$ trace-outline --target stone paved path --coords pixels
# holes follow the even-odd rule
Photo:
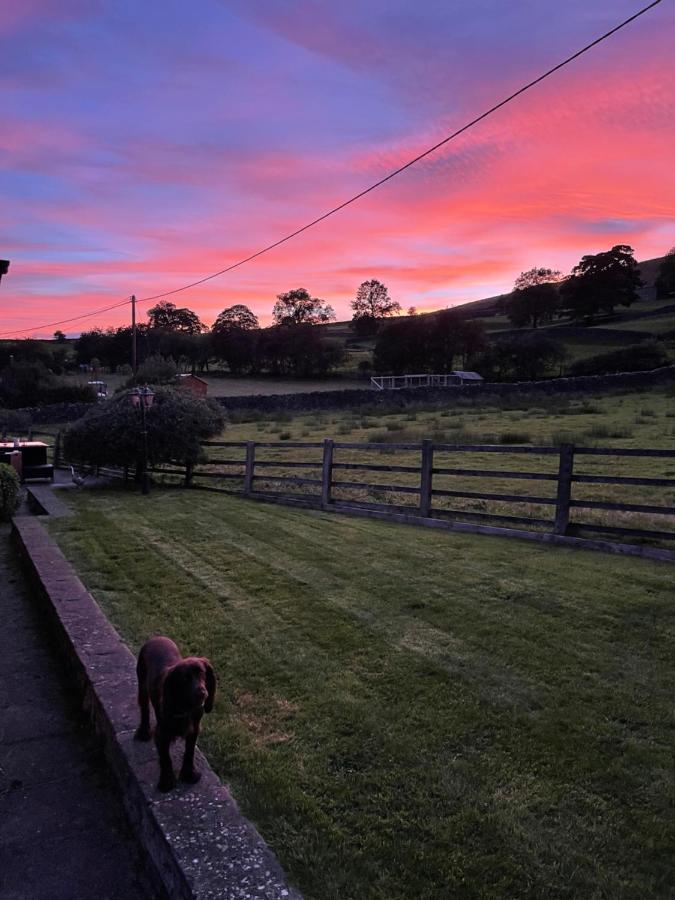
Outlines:
[[[58,659],[10,545],[8,525],[0,524],[0,897],[4,900],[145,900],[156,897],[146,876],[144,855],[128,831],[120,804],[102,759],[75,706]]]

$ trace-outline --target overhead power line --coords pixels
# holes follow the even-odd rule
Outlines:
[[[147,302],[173,295],[204,283],[243,265],[270,251],[304,232],[350,205],[414,165],[474,126],[530,89],[633,22],[662,1],[655,0],[636,13],[525,85],[464,125],[448,136],[365,189],[298,229],[250,255],[220,270],[191,283],[175,289],[140,299],[138,302]]]
[[[85,313],[67,319],[35,326],[29,328],[4,332],[0,333],[0,337],[24,333],[57,326],[80,320],[130,304],[132,300],[128,299],[110,306]]]
[[[503,99],[446,137],[371,185],[303,226],[248,256],[222,269],[197,280],[177,288],[139,299],[138,303],[162,299],[190,289],[229,272],[255,259],[289,241],[345,208],[389,181],[444,146],[558,71],[632,23],[653,8],[660,4],[661,0],[654,0],[617,25]],[[130,300],[105,309],[93,311],[58,323],[52,323],[18,331],[0,333],[1,335],[24,333],[84,318],[128,304]]]

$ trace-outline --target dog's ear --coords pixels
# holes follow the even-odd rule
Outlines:
[[[216,687],[216,677],[212,666],[209,660],[205,658],[200,658],[205,668],[205,676],[207,692],[207,699],[204,705],[204,709],[206,713],[210,713],[212,711],[215,699]]]

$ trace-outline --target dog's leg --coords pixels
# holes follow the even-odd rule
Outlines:
[[[198,782],[201,777],[201,773],[194,768],[194,752],[200,730],[200,720],[193,720],[191,729],[185,739],[185,750],[182,764],[180,772],[180,780],[185,783],[194,784]]]
[[[138,704],[140,709],[141,717],[140,724],[134,735],[135,739],[141,741],[149,741],[152,736],[152,731],[150,723],[149,704],[149,698],[147,688],[147,676],[145,663],[141,654],[139,658],[137,666],[138,686]]]
[[[158,723],[155,734],[155,741],[159,757],[160,773],[159,781],[157,785],[157,789],[163,792],[169,791],[175,787],[176,781],[170,754],[170,746],[171,740],[170,736],[164,734],[160,724]]]

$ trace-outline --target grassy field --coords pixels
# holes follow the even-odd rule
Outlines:
[[[355,409],[302,414],[279,413],[274,416],[234,412],[222,438],[230,441],[317,442],[329,437],[341,442],[380,443],[416,443],[431,437],[436,443],[553,446],[568,442],[583,447],[675,449],[675,391],[671,387],[640,392],[624,392],[573,397],[525,395],[519,397],[453,401],[453,406],[418,406],[403,410],[376,406]],[[553,455],[437,452],[435,466],[556,474],[559,459]],[[555,483],[531,479],[436,475],[433,484],[438,489],[501,493],[555,499]],[[675,460],[626,457],[576,456],[575,474],[675,478]],[[675,488],[592,484],[576,484],[573,499],[675,506]],[[553,512],[552,504],[510,503],[478,499],[438,497],[434,504],[437,508],[551,519]],[[321,449],[258,450],[257,459],[278,462],[278,467],[268,469],[268,475],[320,477]],[[675,516],[573,509],[571,521],[675,531]],[[419,466],[420,451],[336,449],[334,462]],[[335,488],[336,499],[382,502],[397,506],[417,503],[416,495],[375,489]],[[335,472],[336,479],[416,487],[420,477],[414,473]],[[243,450],[213,448],[208,452],[211,459],[243,458]],[[284,468],[284,461],[307,461],[308,468]],[[279,489],[272,483],[257,482],[258,488]],[[318,493],[317,486],[301,488],[304,493]]]
[[[427,530],[259,504],[233,497],[158,489],[148,498],[119,489],[69,493],[77,515],[49,521],[50,529],[134,652],[152,632],[171,634],[185,651],[209,656],[218,670],[220,691],[214,714],[206,719],[201,746],[309,900],[445,900],[449,898],[662,898],[674,896],[672,849],[675,844],[673,756],[675,627],[672,566]]]

